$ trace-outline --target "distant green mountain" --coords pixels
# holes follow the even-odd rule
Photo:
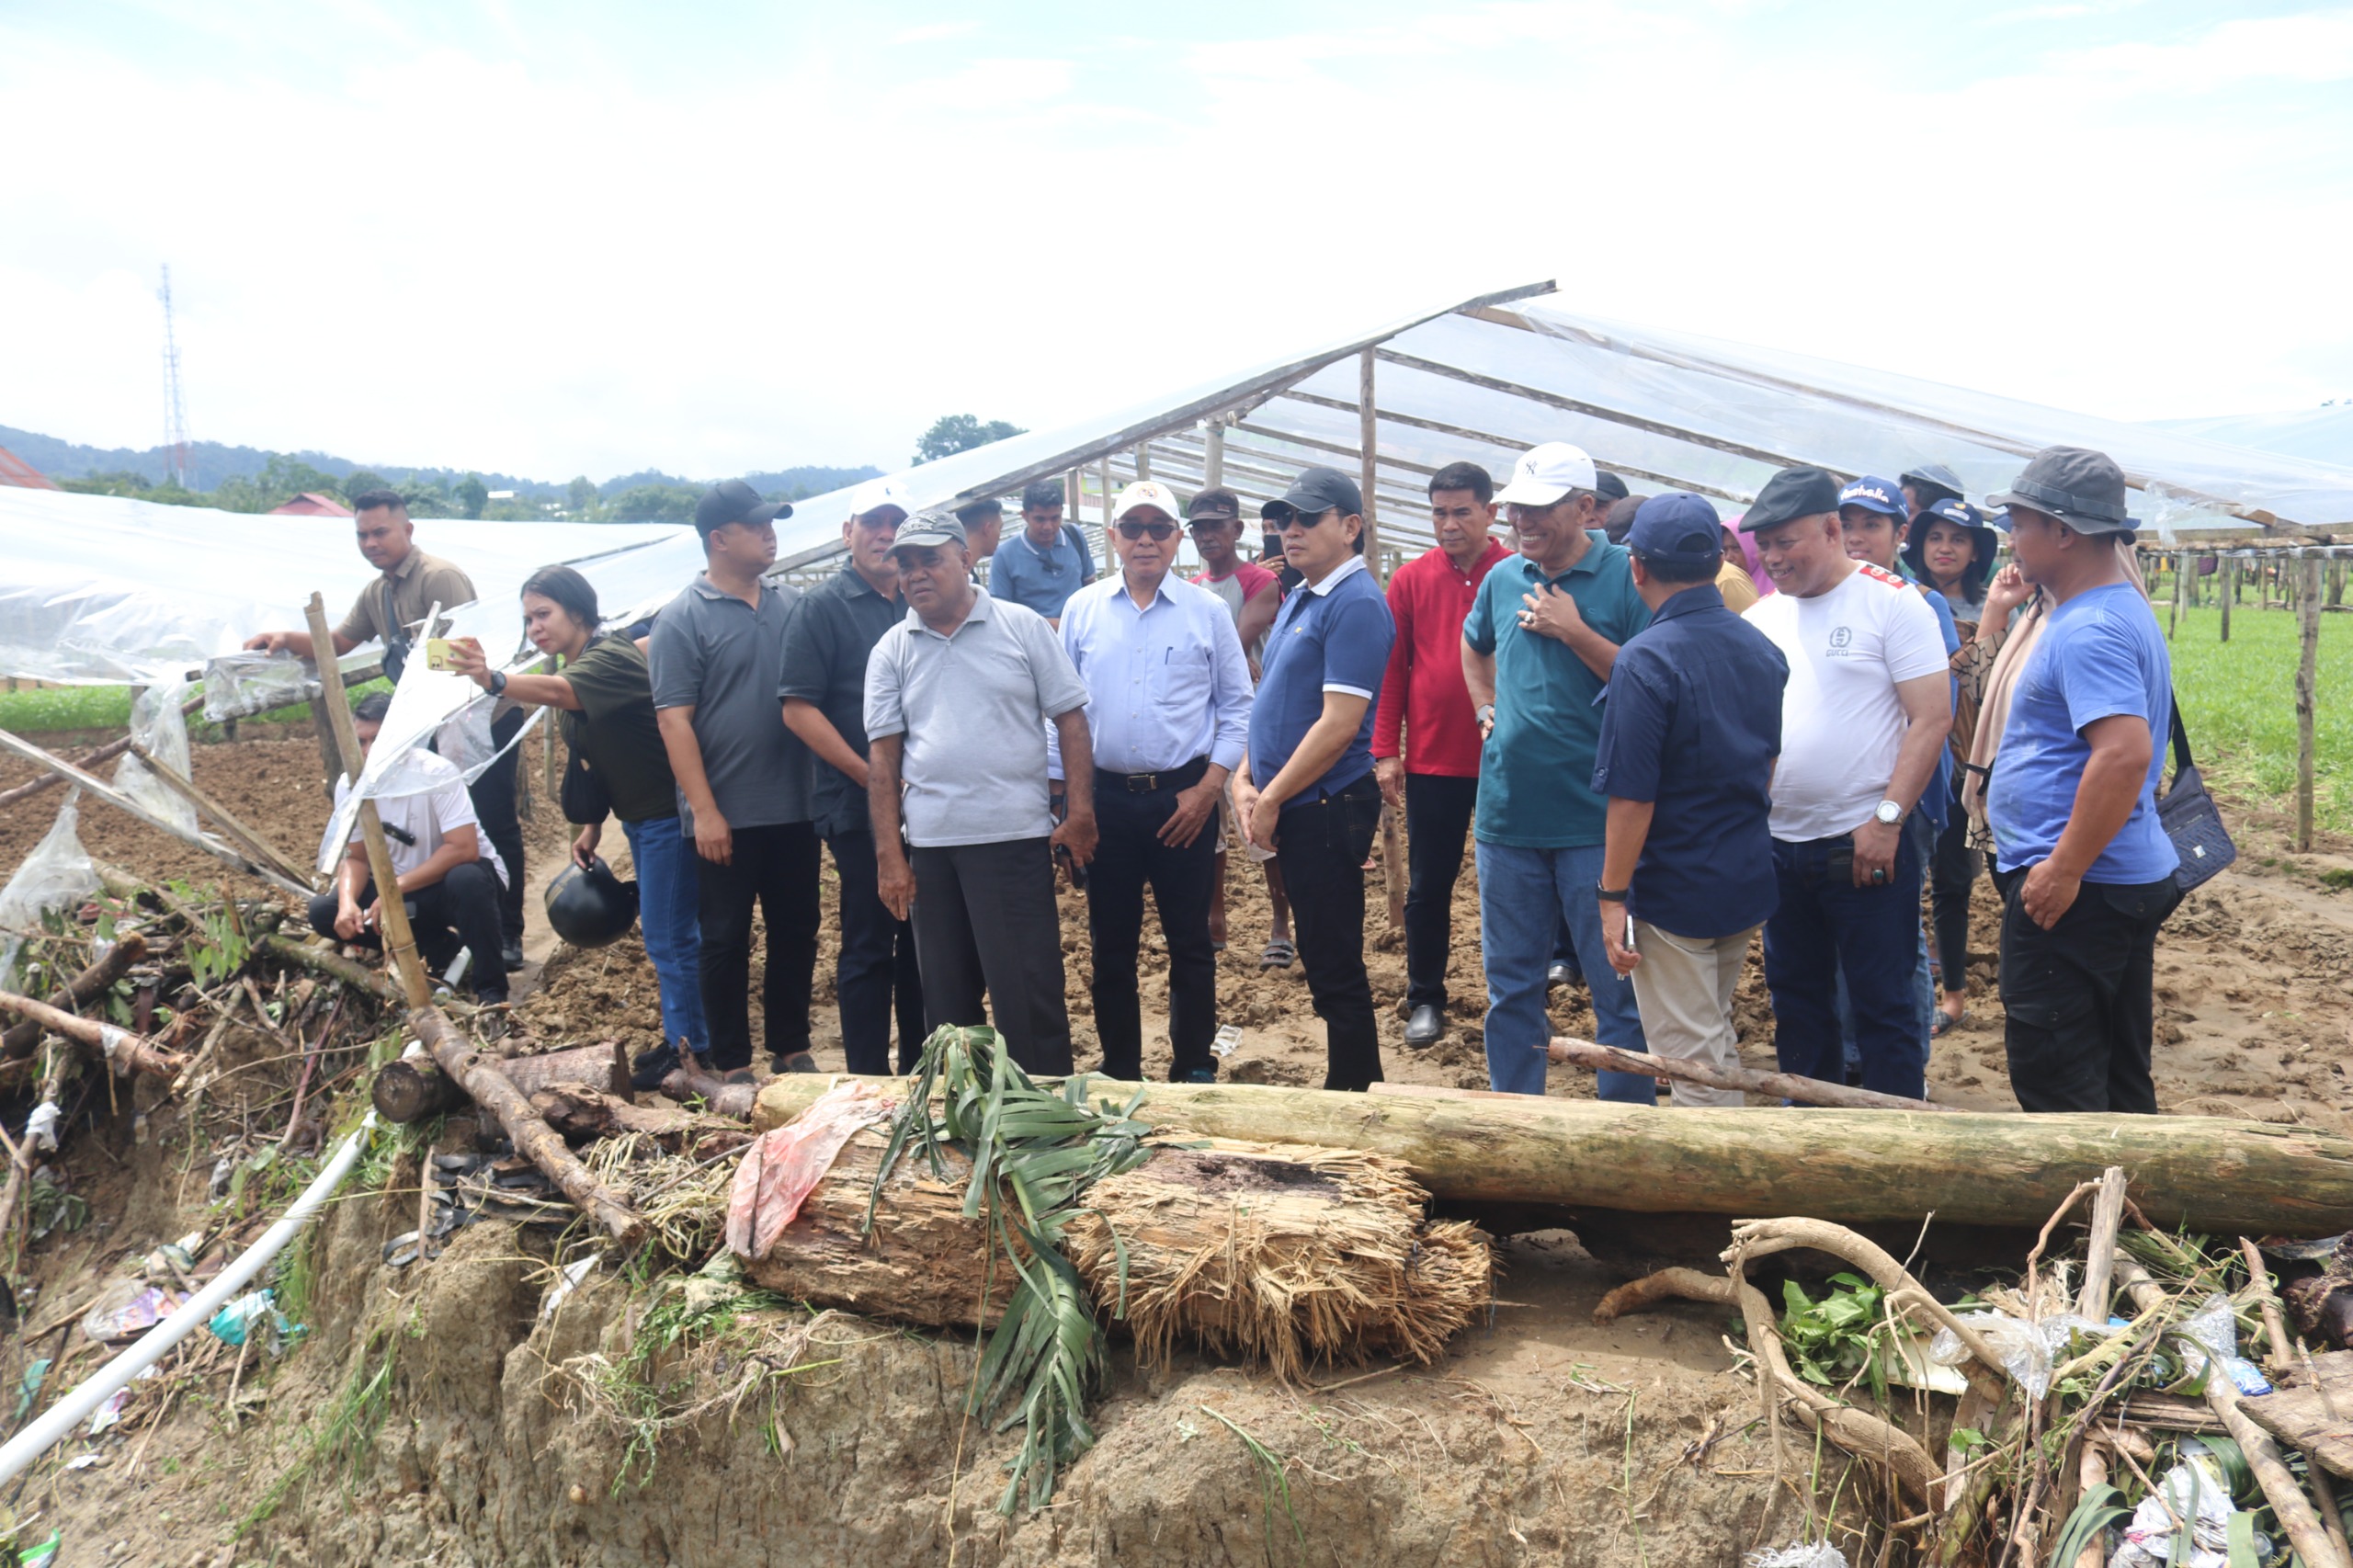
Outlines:
[[[513,490],[524,500],[562,502],[567,498],[568,482],[537,480],[496,472],[386,463],[360,463],[313,449],[282,454],[247,447],[197,441],[189,446],[189,485],[194,491],[211,492],[227,481],[262,476],[274,458],[290,459],[338,480],[361,469],[398,484],[413,479],[438,489],[449,490],[475,472],[487,490]],[[165,449],[97,448],[0,425],[0,445],[52,479],[83,479],[94,474],[136,473],[159,485],[167,472]],[[795,496],[819,494],[881,473],[874,466],[841,467],[805,465],[742,476],[763,494]],[[608,479],[597,487],[601,499],[647,484],[700,489],[724,474],[689,480],[650,470]]]

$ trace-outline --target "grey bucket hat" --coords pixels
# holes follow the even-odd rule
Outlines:
[[[2126,482],[2121,469],[2109,455],[2086,449],[2055,446],[2038,451],[2007,491],[1987,497],[1988,507],[2004,509],[2020,506],[2056,517],[2080,534],[2127,532],[2136,525],[2127,514]]]

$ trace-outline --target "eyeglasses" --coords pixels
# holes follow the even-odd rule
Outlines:
[[[1116,525],[1121,536],[1129,540],[1136,540],[1147,535],[1155,541],[1165,541],[1176,532],[1176,525],[1165,520],[1121,520]]]

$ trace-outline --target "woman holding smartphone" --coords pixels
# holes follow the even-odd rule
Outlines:
[[[655,1087],[687,1051],[699,1056],[709,1048],[699,983],[698,876],[693,841],[681,832],[676,784],[655,720],[647,659],[641,645],[622,636],[596,634],[600,617],[595,589],[580,573],[553,564],[538,570],[523,585],[520,596],[526,635],[535,648],[562,661],[562,674],[509,676],[493,669],[477,642],[468,639],[451,642],[452,666],[494,695],[559,710],[564,741],[574,756],[600,781],[628,839],[639,885],[642,938],[657,975],[664,1045],[635,1059],[631,1082],[640,1088]],[[573,859],[585,869],[593,862],[604,828],[601,823],[583,825],[572,846]]]

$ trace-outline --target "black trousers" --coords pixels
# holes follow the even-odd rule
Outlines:
[[[1972,889],[1979,869],[1980,854],[1967,846],[1968,815],[1957,801],[1949,804],[1948,824],[1936,837],[1930,866],[1932,932],[1943,990],[1950,991],[1966,981],[1967,944]]]
[[[1074,1068],[1050,839],[1041,836],[1003,842],[913,849],[910,855],[917,887],[912,915],[927,1027],[993,1025],[1014,1061],[1032,1074],[1068,1074]]]
[[[507,975],[499,958],[498,878],[485,859],[455,866],[440,882],[404,895],[415,906],[411,924],[421,959],[437,975],[447,971],[462,947],[472,952],[467,978],[479,1000],[503,1001],[508,994]],[[332,940],[344,940],[335,931],[339,899],[332,887],[311,899],[307,911],[313,929]],[[352,939],[353,945],[381,950],[379,934],[369,930]],[[372,877],[362,887],[358,901],[363,910],[376,896]]]
[[[1278,859],[1291,903],[1300,956],[1316,1014],[1325,1022],[1327,1034],[1326,1089],[1362,1090],[1383,1078],[1373,1004],[1363,953],[1365,914],[1363,867],[1377,831],[1381,801],[1378,785],[1370,776],[1321,801],[1295,801],[1282,809],[1277,829]]]
[[[1446,978],[1451,938],[1451,903],[1476,803],[1478,778],[1407,773],[1404,782],[1409,885],[1404,912],[1409,1006],[1434,1006],[1443,1010],[1448,1003]]]
[[[2158,1107],[2152,1079],[2154,951],[2157,932],[2182,896],[2171,879],[2138,885],[2084,883],[2075,903],[2048,932],[2034,923],[2022,908],[2023,871],[1995,876],[2004,898],[1999,990],[2006,1012],[2006,1048],[2013,1091],[2024,1111],[2154,1114]]]
[[[713,1067],[723,1072],[751,1064],[748,1008],[752,921],[756,900],[766,921],[767,949],[763,990],[765,1042],[772,1057],[779,1058],[809,1050],[811,1001],[821,915],[819,844],[811,822],[733,828],[732,861],[724,867],[707,859],[699,860],[699,976]]]
[[[1158,777],[1159,788],[1131,791],[1126,776],[1097,773],[1094,798],[1100,839],[1088,869],[1089,925],[1094,954],[1092,993],[1105,1074],[1125,1081],[1142,1078],[1142,1029],[1138,969],[1145,884],[1150,883],[1169,957],[1169,1028],[1172,1048],[1171,1082],[1214,1065],[1211,1046],[1216,1029],[1215,962],[1208,921],[1218,872],[1215,815],[1190,844],[1179,849],[1156,837],[1176,809],[1177,793],[1206,775],[1205,760]]]
[[[894,1016],[898,1026],[898,1072],[913,1072],[926,1038],[923,997],[912,924],[893,917],[879,895],[879,876],[873,835],[862,830],[838,834],[826,840],[840,879],[840,949],[836,970],[837,1006],[847,1070],[854,1074],[882,1075],[891,1074],[891,1033]]]
[[[469,795],[480,822],[480,826],[507,869],[508,881],[498,899],[501,934],[506,942],[520,945],[524,931],[524,841],[517,813],[517,771],[521,748],[506,750],[469,786]],[[493,744],[503,746],[519,731],[528,715],[519,708],[495,719],[491,727]]]

